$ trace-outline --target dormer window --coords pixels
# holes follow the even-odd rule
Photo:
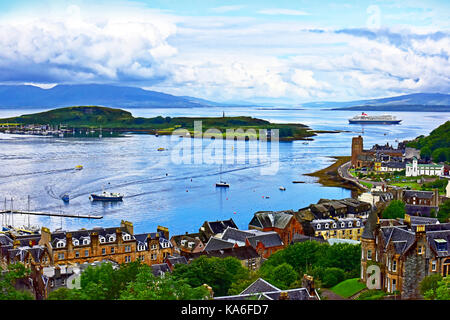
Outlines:
[[[125,234],[124,236],[123,234],[123,240],[126,241],[131,240],[131,236],[129,234]]]
[[[100,237],[100,243],[105,243],[106,241],[107,240],[103,237]]]
[[[86,238],[84,239],[83,240],[83,245],[88,245],[90,241],[88,240],[90,239]]]
[[[63,241],[58,241],[56,246],[58,247],[56,248],[61,248],[65,247],[65,242]]]
[[[332,227],[335,228],[337,227],[337,224],[335,223],[333,223]]]
[[[345,223],[343,221],[341,224],[341,228],[345,228]]]
[[[145,245],[141,244],[138,246],[138,250],[141,251],[145,250]]]
[[[79,246],[79,240],[77,239],[75,239],[72,241],[74,246]]]
[[[325,229],[328,229],[329,228],[329,224],[327,222],[325,225]]]
[[[361,226],[360,225],[360,221],[357,221],[356,224],[357,227]]]
[[[317,224],[316,227],[319,231],[321,227],[320,224]]]
[[[352,222],[349,222],[348,227],[352,227]]]
[[[113,236],[110,236],[108,239],[109,242],[114,242],[115,240]]]
[[[437,251],[445,251],[449,250],[447,248],[447,241],[444,239],[435,239],[435,240]]]

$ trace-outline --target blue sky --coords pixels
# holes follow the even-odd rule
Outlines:
[[[450,88],[450,5],[448,1],[370,1],[266,1],[165,0],[153,1],[137,0],[133,1],[35,0],[0,1],[0,82],[5,84],[32,83],[45,87],[65,83],[110,83],[135,86],[180,95],[189,95],[219,101],[239,101],[297,103],[309,101],[344,100],[390,96],[415,92],[437,92],[448,93]]]

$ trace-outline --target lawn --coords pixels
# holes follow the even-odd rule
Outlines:
[[[372,189],[373,185],[370,183],[365,182],[361,181],[360,182],[360,183],[369,189]]]
[[[358,278],[352,278],[354,279],[343,280],[345,281],[341,282],[330,289],[331,291],[340,296],[346,298],[348,298],[353,295],[365,288],[367,288],[365,284],[360,282]]]

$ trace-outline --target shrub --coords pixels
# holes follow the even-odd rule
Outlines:
[[[337,268],[331,267],[333,268],[327,268],[325,269],[323,274],[322,281],[323,286],[328,288],[332,287],[341,282],[345,279],[345,273],[343,269]]]

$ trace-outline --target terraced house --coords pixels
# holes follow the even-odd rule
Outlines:
[[[360,241],[364,228],[364,220],[359,218],[335,218],[333,219],[316,219],[311,222],[313,228],[315,233],[314,236],[317,237],[321,237],[326,240],[331,239],[346,239]]]
[[[161,264],[166,257],[173,254],[173,247],[168,239],[169,235],[168,229],[163,227],[158,227],[157,232],[140,234],[134,234],[132,222],[122,221],[120,227],[116,228],[95,228],[91,230],[66,231],[52,232],[46,228],[42,228],[39,245],[44,246],[48,251],[54,264],[81,263],[88,262],[90,263],[107,259],[119,263],[128,263],[134,261],[139,260],[148,265]]]
[[[399,291],[403,299],[411,299],[420,297],[419,288],[420,281],[426,276],[432,274],[439,274],[445,277],[450,274],[450,256],[449,252],[450,232],[450,223],[439,224],[437,219],[411,216],[406,215],[404,220],[399,219],[391,222],[387,225],[375,215],[370,217],[366,224],[361,243],[362,250],[361,263],[361,280],[366,281],[368,277],[367,268],[374,263],[380,268],[379,281],[381,288],[390,293]]]

